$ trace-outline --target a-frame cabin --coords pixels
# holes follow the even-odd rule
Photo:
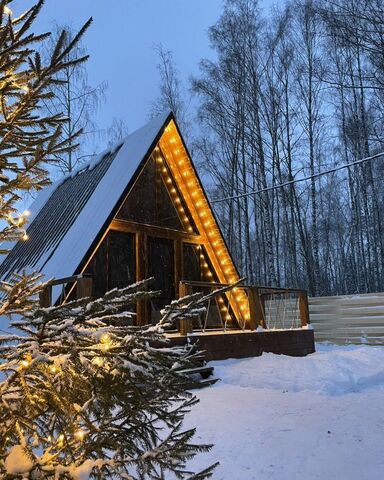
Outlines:
[[[0,278],[6,279],[14,271],[37,270],[45,274],[46,278],[64,278],[88,274],[92,279],[92,296],[96,297],[115,287],[121,287],[154,276],[153,289],[161,290],[161,296],[151,301],[145,302],[137,306],[137,325],[156,322],[164,305],[196,288],[209,290],[213,287],[236,283],[240,278],[172,113],[168,112],[127,137],[120,145],[96,157],[87,165],[44,190],[31,207],[31,221],[27,232],[29,241],[17,243],[0,266]],[[236,287],[216,296],[200,329],[206,331],[233,331],[244,332],[256,329],[260,324],[266,327],[262,300],[256,287]],[[308,329],[304,349],[291,353],[302,354],[310,352]],[[305,325],[308,320],[304,302],[300,309],[302,316],[301,325]],[[232,356],[246,356],[247,350],[237,354],[232,351]],[[58,301],[60,292],[55,291],[53,301]]]

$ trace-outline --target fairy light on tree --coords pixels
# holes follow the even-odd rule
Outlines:
[[[170,348],[163,331],[179,319],[196,317],[202,313],[208,297],[196,296],[185,297],[164,308],[162,320],[155,326],[131,327],[134,314],[126,307],[149,297],[148,280],[121,290],[111,290],[102,299],[92,300],[86,298],[55,307],[34,309],[11,325],[24,334],[4,336],[0,346],[1,372],[5,379],[0,385],[2,404],[0,411],[0,477],[15,480],[22,478],[63,479],[77,479],[86,470],[89,478],[120,478],[143,479],[166,478],[177,471],[179,478],[191,478],[186,462],[198,452],[209,450],[210,446],[190,443],[195,430],[181,431],[181,423],[186,413],[196,402],[196,398],[185,390],[191,380],[174,369],[191,367],[191,361],[182,347]],[[214,465],[195,476],[202,480],[211,476]]]
[[[198,299],[183,299],[165,310],[163,321],[155,328],[128,327],[134,318],[127,305],[150,297],[145,283],[108,293],[96,302],[86,299],[42,310],[35,300],[45,285],[38,273],[16,274],[0,284],[0,316],[17,314],[17,320],[11,321],[12,334],[2,335],[0,345],[0,479],[17,480],[23,478],[56,479],[93,478],[162,478],[164,473],[177,471],[179,478],[190,477],[186,463],[197,452],[207,450],[209,446],[196,446],[190,443],[194,430],[181,431],[181,422],[186,412],[197,400],[185,391],[186,379],[173,369],[175,363],[188,366],[184,351],[150,347],[151,342],[164,342],[163,327],[172,319],[200,314],[203,308]],[[23,192],[40,190],[49,183],[47,167],[57,155],[75,148],[79,130],[63,142],[61,131],[66,118],[61,114],[41,115],[42,103],[52,92],[56,76],[69,65],[84,62],[88,57],[75,58],[68,63],[68,55],[81,38],[90,24],[90,19],[68,45],[65,32],[60,35],[49,59],[43,62],[38,52],[49,34],[32,34],[31,29],[44,3],[39,0],[19,17],[11,11],[12,0],[3,0],[0,4],[0,29],[2,41],[0,45],[0,142],[1,154],[0,177],[0,242],[28,241],[27,224],[29,212],[19,212],[18,203]],[[168,434],[161,437],[157,428],[163,422]],[[207,478],[213,472],[211,467],[195,478]],[[154,424],[148,424],[148,418],[153,418]],[[5,245],[0,253],[8,253]]]

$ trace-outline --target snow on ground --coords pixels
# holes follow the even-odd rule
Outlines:
[[[265,354],[261,357],[214,362],[215,376],[222,380],[212,387],[197,392],[200,402],[187,418],[188,426],[196,426],[198,442],[214,443],[215,446],[209,454],[202,454],[191,462],[193,469],[202,468],[217,460],[221,462],[213,478],[217,480],[293,480],[297,479],[346,480],[374,480],[384,478],[384,346],[377,347],[361,345],[340,346],[317,344],[317,353],[302,358]]]

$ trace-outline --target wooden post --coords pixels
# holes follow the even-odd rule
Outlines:
[[[147,279],[147,235],[142,233],[138,232],[135,237],[136,263],[136,280],[139,281]],[[141,301],[136,303],[136,325],[141,326],[150,323],[148,303],[147,301]]]
[[[83,277],[79,278],[77,281],[76,289],[76,293],[77,299],[88,297],[92,297],[92,292],[93,280],[91,275],[89,275],[83,274]]]
[[[179,285],[179,298],[181,298],[189,295],[193,293],[191,285],[188,284],[184,282],[180,282]]]
[[[39,294],[39,305],[44,308],[50,307],[52,303],[52,285],[47,285]]]
[[[182,243],[181,239],[176,239],[174,242],[174,280],[176,297],[180,293],[180,289],[179,287],[179,292],[177,291],[179,284],[180,286],[180,281],[182,278]]]
[[[264,315],[264,310],[263,310],[261,298],[257,287],[252,287],[248,289],[249,308],[250,312],[250,318],[249,325],[251,330],[255,330],[260,324],[263,328],[267,328]]]
[[[299,306],[301,325],[303,327],[309,324],[310,324],[309,314],[308,299],[308,295],[306,291],[302,291],[298,293],[299,299]]]
[[[185,336],[189,333],[193,333],[193,320],[190,318],[187,318],[179,320],[178,329],[180,335]],[[179,298],[181,298],[189,295],[192,294],[192,289],[191,285],[188,284],[180,281],[179,286]]]

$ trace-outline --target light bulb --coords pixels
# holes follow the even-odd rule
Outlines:
[[[100,357],[94,357],[92,361],[93,364],[99,367],[101,367],[103,364],[103,359]]]
[[[82,441],[84,440],[86,433],[84,430],[80,429],[76,431],[74,435],[77,440]]]
[[[110,348],[111,344],[111,339],[109,335],[107,334],[103,334],[100,339],[101,344],[101,348],[106,351]]]

